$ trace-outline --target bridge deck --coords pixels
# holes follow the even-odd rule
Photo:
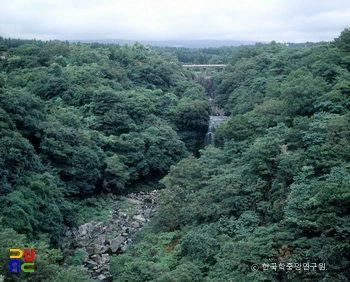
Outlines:
[[[187,68],[185,69],[192,68],[224,68],[228,66],[225,64],[196,64],[198,65],[192,64],[194,65],[183,65],[183,68]]]

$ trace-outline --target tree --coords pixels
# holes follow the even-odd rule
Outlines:
[[[208,123],[209,109],[208,103],[200,100],[192,100],[184,98],[180,100],[176,110],[176,122],[180,128],[189,128],[193,129],[202,130],[207,127]]]
[[[124,190],[127,183],[129,183],[130,177],[127,167],[120,159],[117,154],[113,154],[111,157],[107,157],[105,160],[106,168],[104,171],[103,184],[104,188],[108,191],[119,191]]]
[[[329,88],[323,80],[319,78],[313,78],[311,73],[304,68],[291,73],[281,85],[281,96],[283,100],[287,106],[284,109],[284,115],[289,117],[293,117],[297,115],[309,116],[315,111],[313,105],[313,104],[317,98],[326,92]]]
[[[335,38],[332,44],[341,51],[345,53],[349,53],[350,51],[350,30],[349,28],[345,28],[341,33],[339,37]]]
[[[54,58],[56,56],[68,57],[70,50],[68,45],[62,42],[56,41],[51,41],[46,43],[44,47],[40,52],[39,54],[40,58],[40,63],[45,66],[49,65],[50,60]]]
[[[0,106],[8,113],[12,120],[16,125],[17,129],[22,133],[22,135],[28,138],[32,138],[39,130],[39,125],[44,119],[44,103],[41,99],[22,90],[10,90],[0,94]]]

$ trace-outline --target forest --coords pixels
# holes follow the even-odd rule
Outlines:
[[[249,46],[195,49],[145,46],[139,43],[128,45],[11,39],[0,38],[0,273],[6,281],[56,282],[61,281],[92,281],[79,266],[60,267],[67,262],[60,249],[63,226],[75,226],[89,221],[94,210],[101,208],[100,199],[105,194],[125,195],[131,192],[159,189],[160,201],[156,216],[135,235],[134,242],[125,253],[112,257],[110,271],[115,282],[267,281],[349,281],[350,274],[350,30],[346,28],[331,42],[299,44],[261,43]],[[214,74],[215,102],[230,119],[222,123],[215,131],[215,146],[205,145],[204,139],[213,110],[203,87],[194,81],[194,72],[183,69],[184,64],[224,63],[228,65],[223,73]],[[35,273],[9,273],[9,248],[35,248]]]

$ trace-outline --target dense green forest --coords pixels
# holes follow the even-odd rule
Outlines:
[[[8,249],[15,239],[18,245],[26,244],[23,238],[8,234],[24,234],[30,242],[45,242],[58,248],[63,224],[71,226],[89,220],[85,207],[94,204],[90,197],[109,192],[119,194],[154,185],[165,175],[171,165],[192,154],[198,154],[199,148],[203,147],[203,140],[207,127],[210,111],[204,88],[193,81],[191,73],[183,69],[181,64],[172,54],[162,54],[140,44],[130,46],[71,44],[55,41],[49,42],[0,39],[1,58],[0,67],[0,198],[1,238],[6,237],[8,241],[2,241],[0,273],[5,273],[8,266]],[[43,266],[38,266],[38,276],[41,268],[46,277],[50,276]],[[44,281],[41,277],[34,281]]]
[[[135,238],[135,243],[127,252],[112,259],[111,270],[115,281],[157,281],[162,282],[217,281],[346,281],[350,278],[350,211],[350,29],[346,29],[331,43],[283,45],[275,42],[250,46],[197,49],[175,48],[154,48],[141,45],[86,44],[51,41],[0,39],[0,273],[9,281],[90,281],[79,267],[58,268],[64,261],[59,247],[63,225],[73,226],[89,220],[89,211],[98,205],[97,197],[106,193],[124,194],[143,189],[162,188],[158,213]],[[182,68],[181,63],[228,63],[226,71],[215,76],[216,103],[232,118],[215,130],[216,146],[203,146],[211,109],[203,87],[195,83],[192,74]],[[8,249],[13,248],[36,247],[35,272],[29,276],[24,273],[10,275]],[[295,264],[317,264],[316,268],[296,270]],[[325,264],[325,271],[319,266]]]

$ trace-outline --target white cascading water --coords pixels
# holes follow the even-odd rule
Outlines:
[[[214,133],[215,129],[219,126],[220,123],[229,119],[229,117],[225,116],[210,116],[209,122],[208,125],[208,131],[206,134],[205,141],[205,145],[210,145],[215,146],[215,137]]]

